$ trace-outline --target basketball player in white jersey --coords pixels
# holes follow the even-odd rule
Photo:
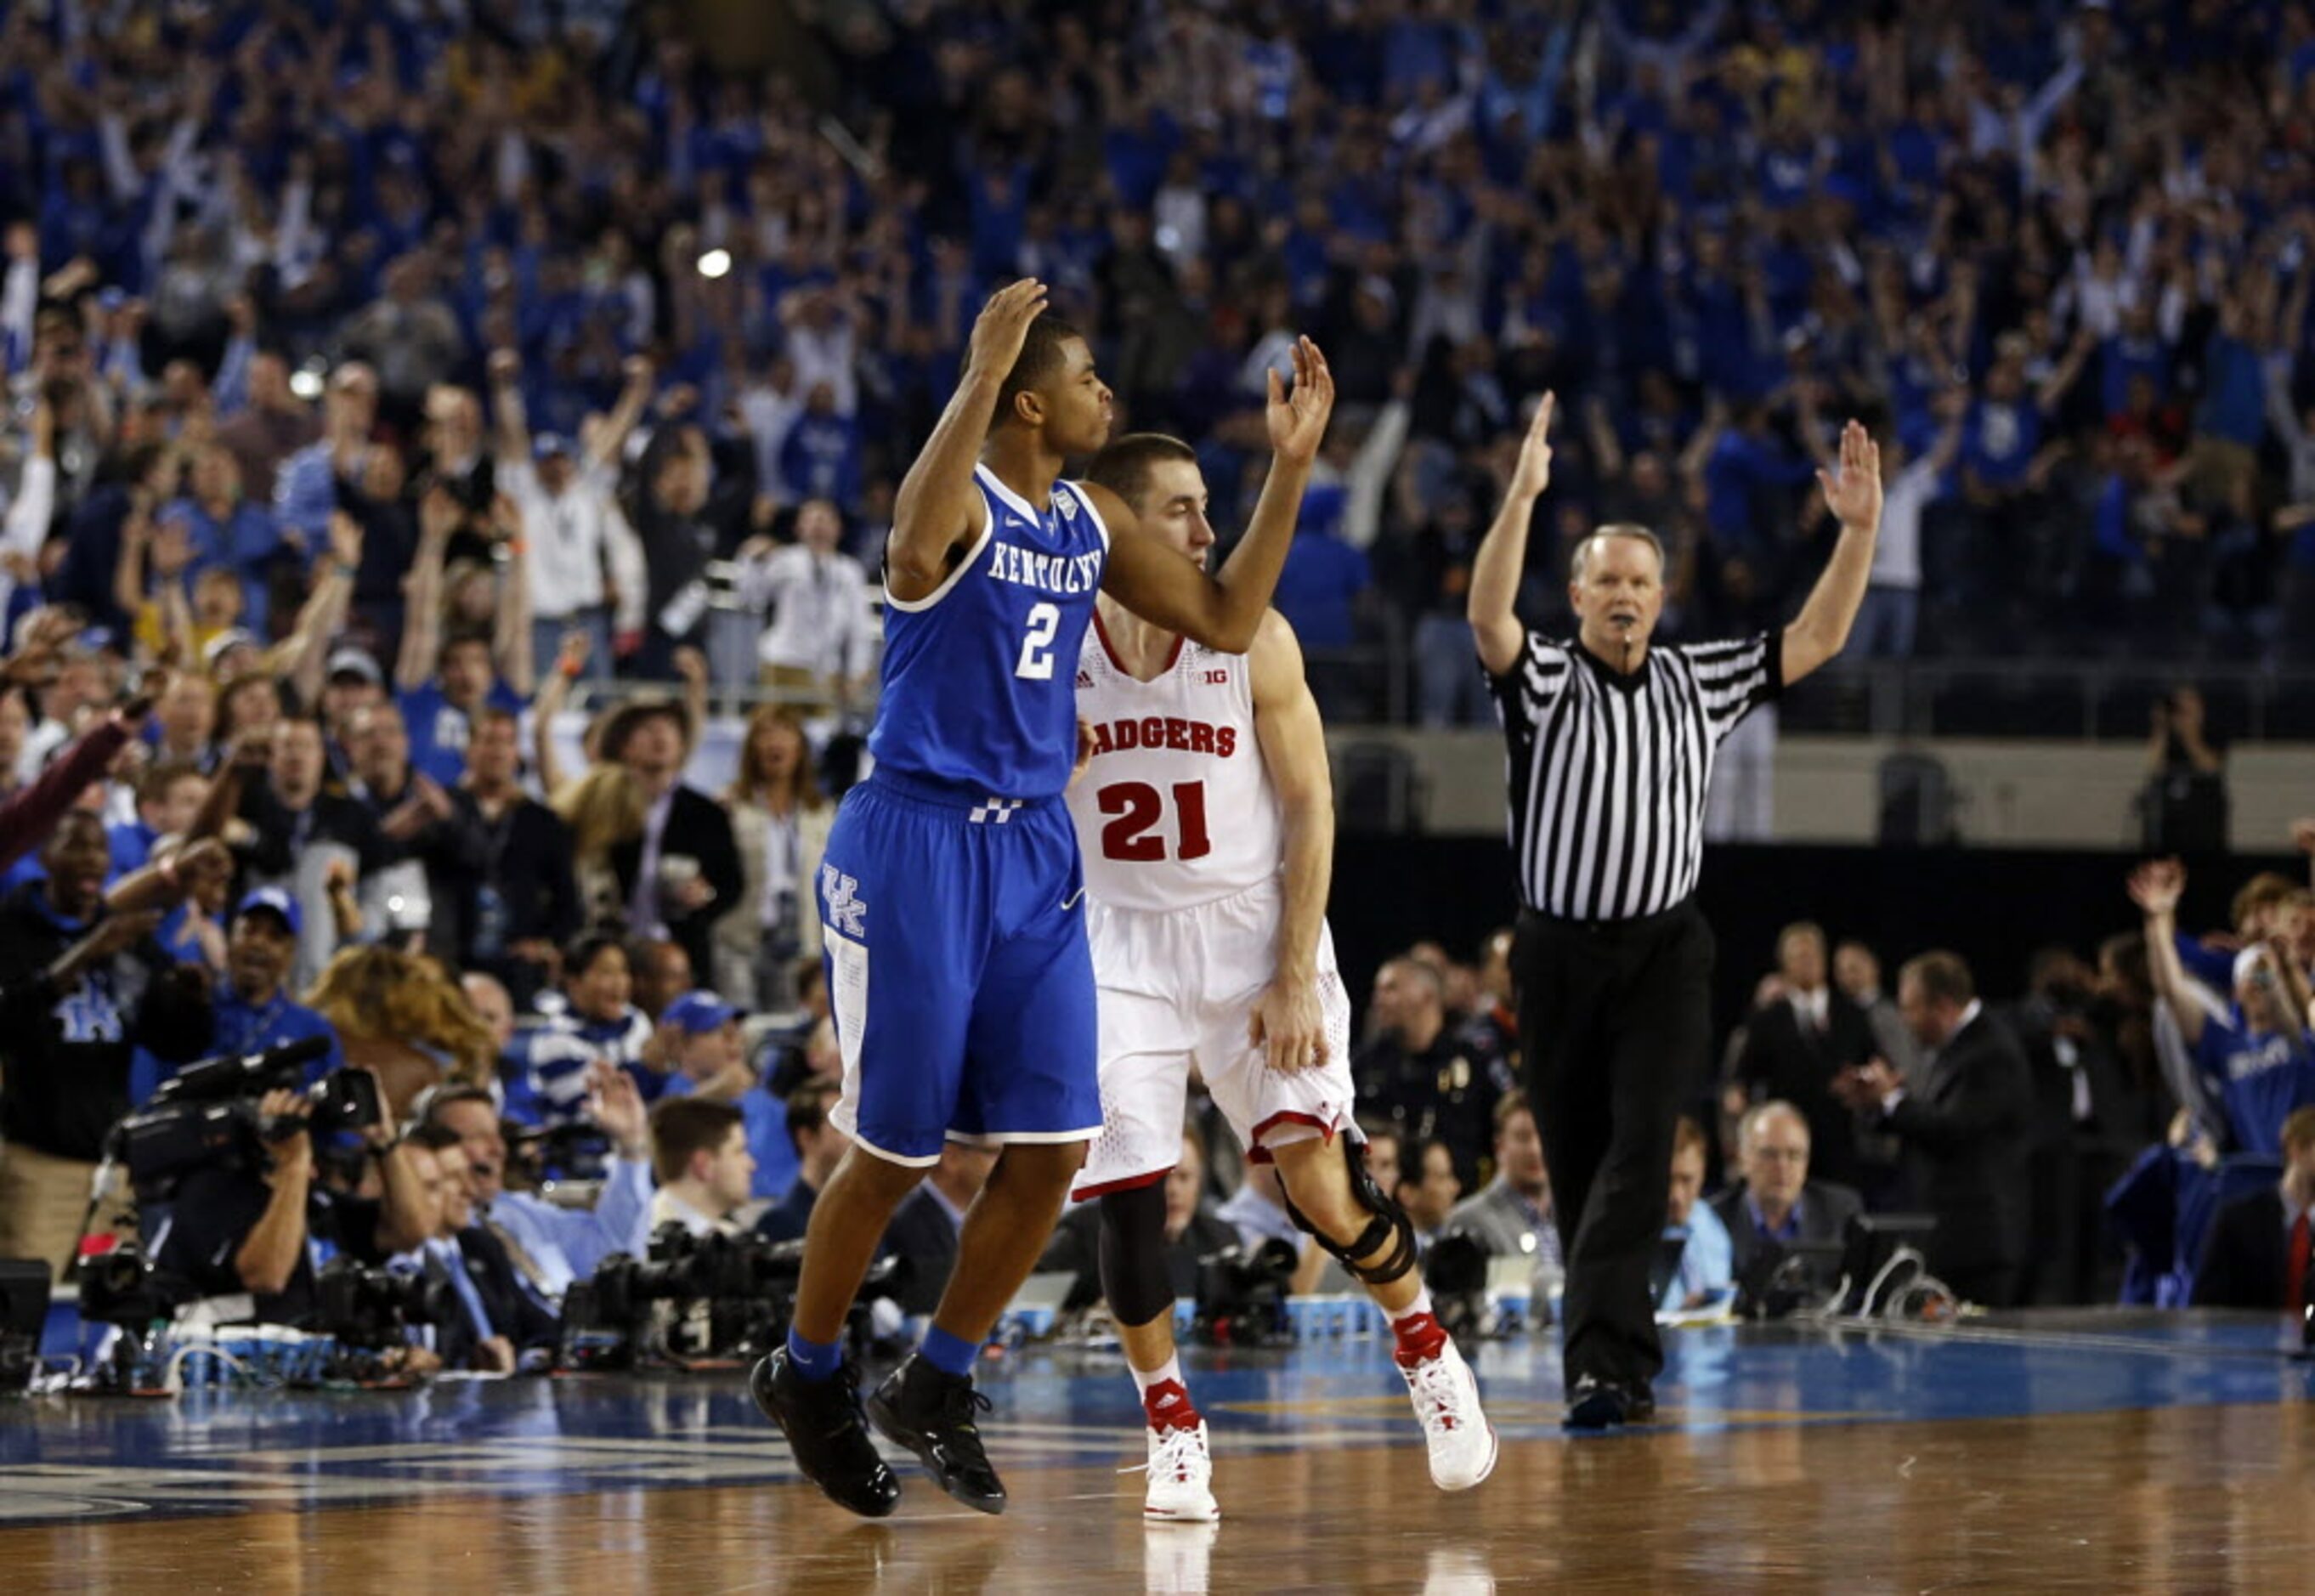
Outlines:
[[[1293,1219],[1364,1283],[1394,1326],[1395,1354],[1426,1433],[1433,1482],[1450,1491],[1477,1485],[1494,1467],[1497,1447],[1469,1370],[1432,1313],[1408,1219],[1367,1174],[1353,1117],[1348,1004],[1324,916],[1331,868],[1334,803],[1323,730],[1291,627],[1273,610],[1265,615],[1248,654],[1222,654],[1140,620],[1103,598],[1079,657],[1078,705],[1089,761],[1068,795],[1085,860],[1088,924],[1099,993],[1101,1129],[1072,1194],[1101,1201],[1099,1272],[1149,1421],[1147,1518],[1201,1521],[1217,1518],[1205,1427],[1184,1384],[1171,1334],[1175,1294],[1166,1260],[1164,1181],[1179,1157],[1189,1076],[1194,1066],[1255,1162],[1275,1163]],[[1136,433],[1110,443],[1086,474],[1117,493],[1160,538],[1201,567],[1215,540],[1195,454],[1176,439]]]

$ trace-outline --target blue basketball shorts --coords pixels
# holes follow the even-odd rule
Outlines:
[[[844,1072],[832,1123],[871,1152],[903,1166],[934,1165],[946,1139],[984,1143],[1087,1141],[1101,1130],[1095,987],[1084,914],[1084,880],[1074,829],[1064,802],[989,798],[881,769],[847,794],[832,829],[817,882],[829,999]]]

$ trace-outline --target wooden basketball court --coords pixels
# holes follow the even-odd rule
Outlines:
[[[959,1510],[910,1469],[901,1513],[879,1524],[853,1520],[802,1484],[731,1375],[472,1382],[402,1393],[193,1393],[171,1404],[48,1397],[0,1408],[1,1586],[12,1591],[183,1590],[699,1592],[1349,1591],[1921,1589],[2290,1591],[2315,1588],[2315,1445],[2307,1366],[2282,1355],[2272,1323],[2199,1316],[2022,1317],[1949,1333],[1715,1329],[1676,1333],[1657,1423],[1613,1438],[1564,1438],[1549,1344],[1493,1343],[1477,1360],[1504,1445],[1497,1474],[1474,1494],[1445,1498],[1429,1486],[1418,1436],[1379,1345],[1352,1343],[1201,1358],[1191,1375],[1214,1430],[1221,1526],[1143,1526],[1132,1394],[1113,1356],[1033,1352],[984,1379],[998,1405],[987,1428],[1014,1498],[998,1520]]]

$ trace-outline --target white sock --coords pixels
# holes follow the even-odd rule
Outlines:
[[[1129,1367],[1140,1393],[1145,1396],[1153,1387],[1169,1381],[1184,1384],[1177,1354],[1169,1356],[1166,1363],[1157,1370],[1147,1371]]]
[[[1407,1320],[1417,1316],[1430,1314],[1432,1310],[1432,1298],[1426,1286],[1420,1289],[1416,1297],[1411,1304],[1396,1313],[1388,1316],[1394,1327],[1402,1325]]]

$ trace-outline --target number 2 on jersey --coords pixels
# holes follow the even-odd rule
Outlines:
[[[1016,672],[1017,678],[1039,680],[1051,679],[1055,662],[1051,649],[1061,619],[1059,607],[1051,603],[1039,602],[1029,610],[1026,633]]]
[[[1158,862],[1166,857],[1164,838],[1152,834],[1162,814],[1163,799],[1158,790],[1146,783],[1128,782],[1104,787],[1095,797],[1101,813],[1115,817],[1102,829],[1102,854],[1108,859],[1128,862]],[[1184,862],[1201,858],[1211,851],[1202,781],[1175,784],[1171,791],[1178,818],[1178,845],[1173,857]]]

